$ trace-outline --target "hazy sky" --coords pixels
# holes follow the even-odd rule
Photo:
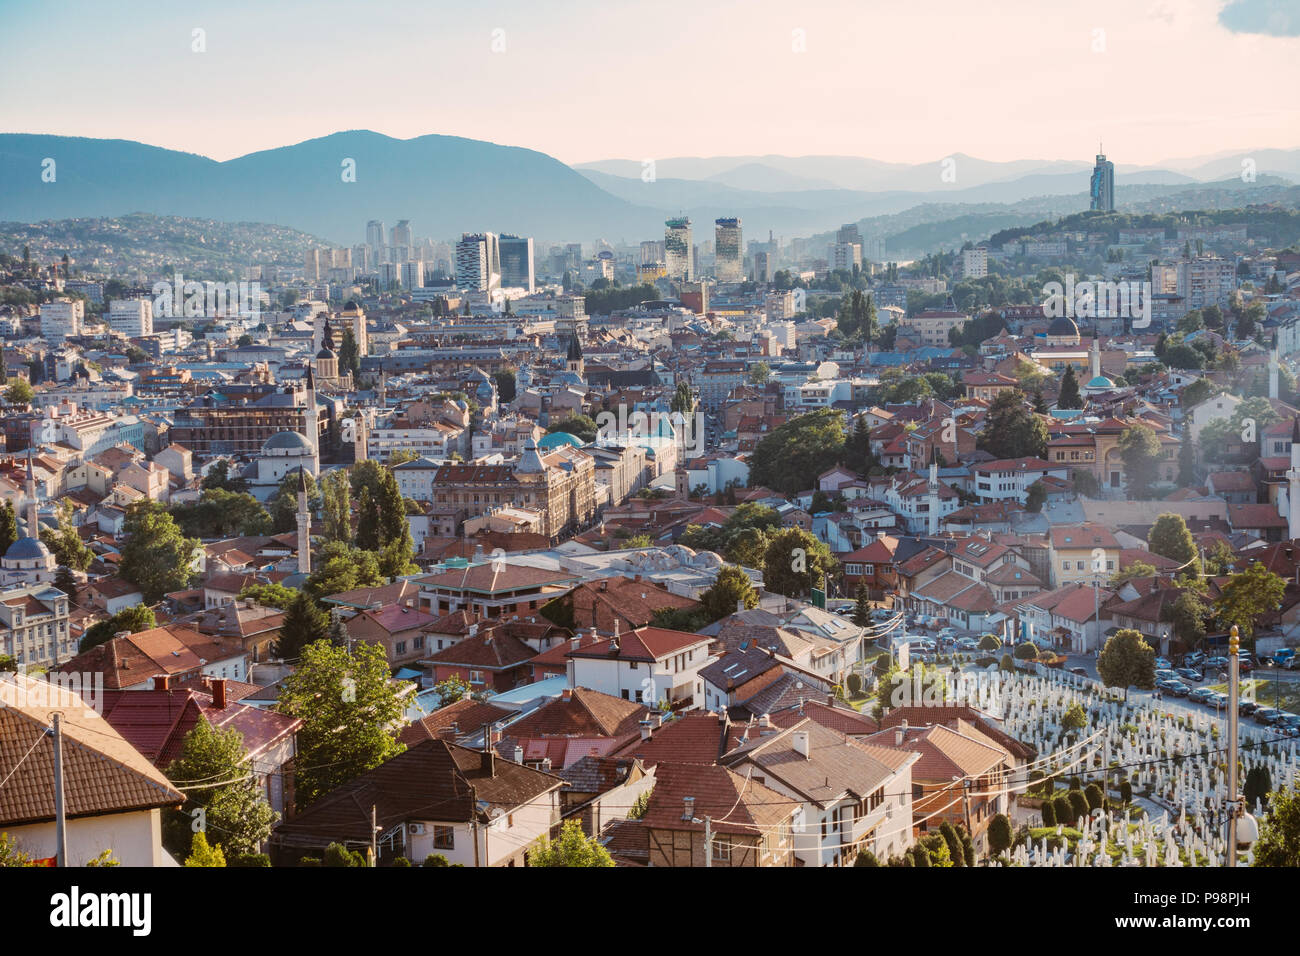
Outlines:
[[[718,0],[475,0],[471,2],[179,2],[0,0],[0,130],[132,139],[222,159],[356,127],[401,137],[443,133],[535,148],[569,163],[600,159],[760,153],[862,155],[890,161],[923,162],[960,152],[986,159],[1091,159],[1100,138],[1114,161],[1127,165],[1259,147],[1300,147],[1300,111],[1294,97],[1300,59],[1300,0],[1001,0],[993,5],[957,0],[927,2]],[[193,52],[195,29],[203,29],[206,52]]]

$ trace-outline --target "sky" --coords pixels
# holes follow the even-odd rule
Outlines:
[[[865,156],[892,162],[929,162],[958,152],[988,160],[1067,159],[1090,161],[1100,140],[1116,163],[1145,165],[1241,150],[1300,147],[1300,104],[1294,96],[1300,52],[1300,0],[1036,0],[888,2],[873,0],[496,0],[411,2],[98,0],[0,0],[0,131],[130,139],[222,160],[347,129],[365,128],[403,139],[436,132],[537,149],[568,163],[620,158],[768,154]]]

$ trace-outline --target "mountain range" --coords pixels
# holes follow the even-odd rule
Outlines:
[[[140,213],[285,225],[344,245],[362,242],[366,221],[409,219],[417,235],[447,239],[472,231],[511,232],[553,241],[634,240],[660,236],[665,215],[691,215],[703,239],[715,217],[742,216],[747,237],[815,235],[844,223],[919,211],[904,228],[975,212],[969,204],[999,222],[1086,210],[1090,162],[1059,160],[987,161],[957,153],[929,163],[907,164],[844,156],[780,156],[680,157],[657,160],[650,169],[640,160],[614,159],[568,166],[538,151],[451,136],[430,135],[404,140],[355,129],[222,161],[130,141],[13,133],[0,135],[0,221],[23,223]],[[1157,199],[1177,206],[1179,193],[1201,197],[1208,190],[1251,191],[1239,174],[1250,159],[1260,188],[1300,181],[1300,150],[1258,150],[1181,159],[1150,167],[1117,165],[1117,201]],[[47,158],[54,160],[52,183],[42,177]],[[354,164],[356,181],[345,181],[346,162]]]

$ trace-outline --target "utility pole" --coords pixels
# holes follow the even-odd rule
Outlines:
[[[67,866],[66,813],[64,794],[62,746],[61,712],[52,712],[53,729],[52,727],[53,746],[56,830],[56,865],[61,868]]]
[[[1232,625],[1228,644],[1229,654],[1228,766],[1227,837],[1227,867],[1235,867],[1237,862],[1236,844],[1238,787],[1237,779],[1238,745],[1239,669],[1239,633],[1237,625]]]
[[[712,834],[711,817],[706,815],[704,821],[705,848],[704,850],[705,866],[711,868],[712,866]]]
[[[973,841],[974,837],[971,820],[970,789],[971,781],[968,777],[963,780],[963,799],[965,824],[967,832]]]
[[[376,805],[372,803],[371,812],[371,839],[370,843],[371,855],[371,867],[377,867],[377,836],[378,830],[376,822]]]

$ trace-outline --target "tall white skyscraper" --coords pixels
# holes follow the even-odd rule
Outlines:
[[[152,301],[143,297],[139,299],[111,300],[108,316],[109,327],[114,331],[129,337],[153,335]]]
[[[366,232],[366,243],[371,249],[374,262],[382,261],[382,253],[385,245],[386,233],[384,221],[372,220],[367,223]]]
[[[498,237],[492,233],[464,234],[456,247],[456,286],[463,290],[489,291],[501,287],[501,263]]]

